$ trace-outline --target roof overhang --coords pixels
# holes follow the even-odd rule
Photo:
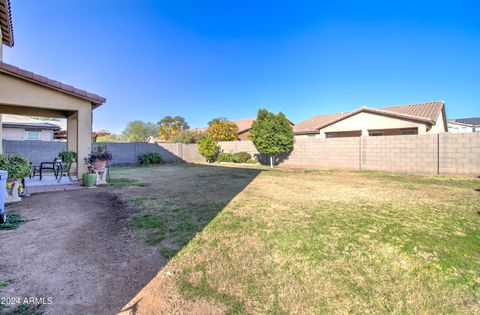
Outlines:
[[[2,73],[46,87],[52,89],[71,95],[75,97],[87,100],[91,102],[94,109],[106,102],[106,99],[102,97],[92,93],[74,87],[70,85],[64,84],[58,81],[52,80],[45,77],[26,70],[21,69],[17,67],[1,62],[0,63],[0,73]]]
[[[318,130],[308,130],[298,131],[294,131],[294,134],[297,135],[302,135],[319,134],[320,132],[319,128]]]
[[[17,122],[19,123],[9,122],[3,122],[2,125],[3,127],[14,128],[36,129],[42,129],[57,130],[61,130],[60,126],[52,124],[46,124],[48,123],[43,124],[27,123],[23,123]]]
[[[14,46],[13,26],[12,22],[10,0],[0,0],[0,25],[2,36],[2,43],[10,47]]]
[[[445,105],[443,105],[442,108],[441,112],[443,117],[444,129],[445,132],[448,132],[448,125],[446,113]]]
[[[251,120],[252,120],[249,126],[242,129],[240,129],[237,131],[237,135],[239,135],[247,132],[251,130],[252,129],[252,125],[256,118],[252,118]],[[287,118],[291,126],[295,126],[295,124]],[[238,121],[240,120],[235,120],[237,121],[231,121],[233,122],[238,126]]]
[[[417,117],[405,114],[395,113],[389,112],[384,110],[376,109],[366,107],[362,107],[350,113],[332,121],[322,126],[317,130],[324,128],[340,121],[348,118],[358,114],[364,112],[375,114],[388,117],[406,120],[424,123],[430,125],[434,125],[435,121],[425,118]]]

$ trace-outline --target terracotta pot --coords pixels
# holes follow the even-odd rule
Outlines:
[[[106,166],[107,160],[96,160],[94,166],[96,170],[104,169]]]

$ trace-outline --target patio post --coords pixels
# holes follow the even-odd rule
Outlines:
[[[83,174],[89,171],[83,160],[91,151],[92,114],[91,108],[84,108],[86,109],[81,109],[69,115],[67,119],[67,149],[77,153],[77,177],[80,181]]]
[[[77,121],[77,131],[76,135],[77,139],[77,157],[78,155],[77,173],[78,179],[81,179],[83,174],[88,172],[88,167],[85,165],[84,160],[91,152],[92,144],[92,107],[80,109],[77,113],[78,116]]]

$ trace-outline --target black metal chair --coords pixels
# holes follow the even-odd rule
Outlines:
[[[53,162],[41,162],[40,165],[39,170],[40,180],[42,180],[44,170],[52,170],[57,181],[60,182],[62,178],[63,174],[63,164],[61,159],[59,158],[55,158]]]

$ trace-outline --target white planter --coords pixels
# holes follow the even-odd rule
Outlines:
[[[12,185],[11,189],[6,189],[5,203],[11,203],[18,202],[22,200],[20,196],[18,194],[18,186],[20,185],[21,181],[22,180],[15,180],[14,182],[10,182]]]

